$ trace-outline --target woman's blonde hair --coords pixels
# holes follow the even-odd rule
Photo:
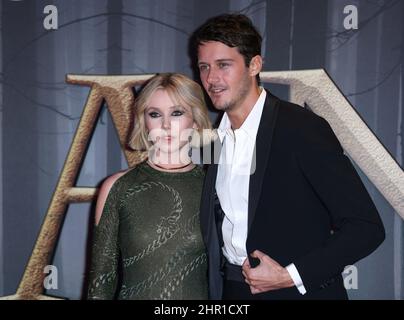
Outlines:
[[[148,138],[148,133],[146,128],[144,116],[150,97],[158,90],[165,90],[174,102],[184,106],[189,106],[192,111],[193,119],[197,126],[197,132],[191,140],[191,145],[197,147],[201,145],[200,140],[208,128],[210,132],[212,128],[209,118],[208,112],[202,89],[196,82],[181,74],[175,73],[163,73],[155,76],[149,80],[136,99],[134,106],[134,127],[128,144],[133,150],[140,151],[147,151],[152,146]]]

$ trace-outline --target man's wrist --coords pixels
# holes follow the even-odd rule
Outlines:
[[[306,292],[306,290],[303,284],[302,280],[298,271],[296,267],[293,263],[290,263],[286,268],[296,287],[300,293],[300,294],[304,295]]]
[[[282,277],[283,281],[282,282],[284,286],[282,287],[286,288],[293,287],[295,286],[295,284],[290,274],[286,268],[283,268],[282,275],[283,273]]]

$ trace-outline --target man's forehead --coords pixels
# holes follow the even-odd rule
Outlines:
[[[228,45],[222,42],[218,41],[202,41],[198,46],[198,51],[201,49],[209,47],[210,48],[220,48],[226,50],[226,49],[228,50],[235,49],[235,47],[228,46]]]
[[[211,62],[225,60],[233,60],[237,58],[237,56],[241,56],[241,55],[236,47],[231,47],[227,45],[217,41],[210,41],[201,43],[198,47],[198,61],[202,61],[208,60]]]

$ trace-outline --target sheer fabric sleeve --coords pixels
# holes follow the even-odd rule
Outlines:
[[[99,224],[94,226],[94,234],[92,247],[91,262],[88,281],[88,289],[87,298],[93,300],[111,300],[115,298],[117,289],[118,277],[118,266],[119,252],[118,233],[119,227],[118,200],[118,180],[112,187],[108,195]]]

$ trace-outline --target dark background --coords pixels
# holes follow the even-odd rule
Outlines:
[[[187,49],[189,35],[207,18],[221,13],[238,11],[249,15],[263,35],[264,71],[325,68],[367,124],[399,164],[403,165],[403,110],[404,0],[271,0],[263,1],[241,0],[59,0],[23,0],[19,1],[1,0],[0,5],[0,212],[0,296],[15,293],[55,187],[89,91],[87,87],[67,85],[64,78],[67,73],[86,74],[136,74],[175,71],[192,76]],[[403,299],[403,231],[402,220],[364,175],[360,173],[381,215],[387,231],[387,239],[375,253],[356,264],[358,271],[358,290],[348,290],[352,299]],[[49,294],[76,299],[81,297],[85,266],[85,254],[88,225],[92,218],[90,204],[76,204],[69,207],[53,263],[58,269],[58,290],[49,290]],[[127,166],[117,140],[115,131],[108,112],[102,112],[78,181],[78,186],[95,186],[106,176]],[[343,27],[345,5],[356,5],[359,11],[359,30],[346,31]],[[57,5],[59,30],[48,31],[43,27],[44,7],[49,4]],[[273,92],[287,100],[287,87],[270,86]]]

